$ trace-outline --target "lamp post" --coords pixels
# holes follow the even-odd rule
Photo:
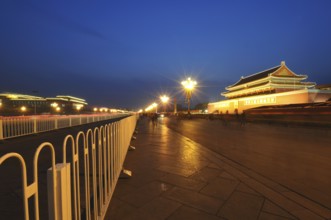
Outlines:
[[[183,86],[186,94],[186,98],[188,105],[188,114],[190,114],[190,101],[192,94],[192,92],[197,84],[197,82],[193,80],[192,81],[190,77],[186,80],[181,82],[181,83]]]
[[[36,100],[33,101],[34,105],[34,115],[38,114],[37,113],[37,105],[36,107],[37,103],[36,105]],[[31,91],[36,94],[39,92],[35,90]]]
[[[152,106],[152,108],[155,108],[155,113],[157,113],[157,108],[158,104],[157,103],[153,103]]]
[[[168,100],[169,102],[169,97],[165,95],[161,95],[163,96],[160,96],[161,102],[163,103],[164,113],[166,112],[166,107]]]

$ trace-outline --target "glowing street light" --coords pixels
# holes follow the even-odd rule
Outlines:
[[[197,82],[193,80],[192,81],[190,77],[186,80],[181,82],[181,83],[183,86],[186,94],[186,98],[188,105],[188,114],[190,114],[190,101],[192,94],[192,92],[197,84]]]
[[[157,103],[154,103],[152,104],[145,109],[146,113],[147,112],[155,108],[156,110],[155,112],[157,113]]]
[[[76,110],[79,111],[82,109],[83,105],[76,105]]]
[[[59,107],[58,106],[58,103],[54,102],[55,103],[51,103],[51,106],[55,108]]]
[[[161,95],[163,96],[160,96],[161,102],[163,103],[164,111],[165,113],[166,111],[166,106],[169,100],[169,97],[165,95]]]
[[[157,103],[153,103],[152,105],[154,109],[155,107],[155,113],[157,113],[157,108],[158,104]]]
[[[24,106],[23,105],[20,109],[22,112],[24,116],[25,111],[26,113],[27,108]]]
[[[55,103],[51,103],[50,106],[57,112],[61,111],[60,110],[60,108],[58,104],[59,103],[54,102]]]

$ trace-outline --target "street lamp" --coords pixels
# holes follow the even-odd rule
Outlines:
[[[76,105],[76,109],[78,112],[82,109],[83,105],[78,105],[80,104]]]
[[[57,108],[58,107],[58,103],[54,102],[55,103],[51,103],[51,105],[53,108]]]
[[[26,111],[27,110],[25,106],[23,106],[20,108],[21,112],[22,110],[23,116]]]
[[[158,104],[157,103],[153,103],[152,106],[152,108],[155,108],[155,113],[157,113],[157,108]]]
[[[54,109],[52,110],[51,108],[51,112],[55,112],[53,111],[59,112],[60,110],[59,104],[55,102],[51,103],[50,106]]]
[[[156,108],[155,113],[157,113],[157,103],[154,103],[150,105],[144,110],[147,112],[154,109],[155,107],[155,110]]]
[[[186,80],[181,82],[181,83],[183,86],[186,94],[186,98],[188,105],[188,114],[190,114],[190,101],[192,94],[193,89],[194,89],[197,84],[197,82],[193,80],[192,81],[190,77]]]
[[[169,97],[165,95],[161,95],[163,96],[160,96],[161,102],[163,103],[164,111],[165,113],[166,111],[166,105],[169,100]]]

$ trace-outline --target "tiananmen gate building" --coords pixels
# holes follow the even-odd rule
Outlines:
[[[208,104],[208,112],[211,113],[230,113],[228,114],[241,113],[247,109],[263,106],[278,105],[297,104],[321,102],[324,102],[331,98],[331,90],[322,89],[317,89],[315,83],[311,82],[304,82],[309,77],[306,75],[297,75],[286,66],[284,60],[281,65],[244,77],[234,84],[226,87],[226,92],[220,94],[226,98],[225,100]]]

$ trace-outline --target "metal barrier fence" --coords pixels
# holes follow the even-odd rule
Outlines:
[[[85,124],[95,122],[116,118],[124,116],[129,114],[121,113],[117,113],[115,114],[107,114],[99,115],[101,114],[89,115],[81,115],[59,116],[27,116],[5,117],[0,117],[0,140],[37,133],[63,128]]]
[[[19,160],[21,166],[23,199],[25,220],[30,217],[28,199],[34,196],[34,203],[33,207],[35,219],[39,219],[38,170],[38,158],[41,151],[45,148],[50,148],[52,156],[52,167],[48,170],[47,177],[47,182],[49,219],[70,219],[81,220],[84,208],[84,215],[86,219],[104,219],[108,207],[123,165],[136,124],[138,117],[137,115],[132,115],[118,121],[90,129],[85,133],[81,131],[74,137],[71,135],[66,136],[63,142],[63,163],[59,164],[55,164],[55,150],[53,145],[48,142],[42,143],[37,149],[34,155],[33,172],[33,181],[29,186],[27,183],[27,172],[26,163],[22,155],[15,153],[8,153],[0,157],[0,165],[10,158]],[[67,157],[67,148],[72,153],[71,158]],[[83,166],[83,176],[80,171],[79,165]],[[81,202],[84,197],[84,206],[82,209]],[[84,180],[79,180],[82,175]],[[85,158],[80,162],[79,158]],[[80,187],[84,188],[81,191]]]

